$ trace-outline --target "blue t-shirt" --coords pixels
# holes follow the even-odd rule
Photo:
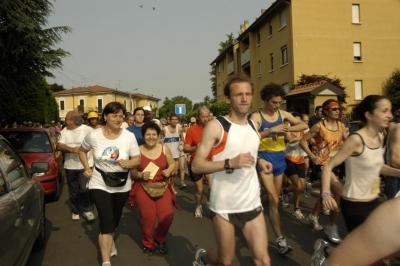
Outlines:
[[[129,127],[128,126],[127,130],[133,133],[135,136],[137,140],[137,142],[139,146],[144,144],[144,140],[142,134],[142,128],[134,125],[133,125]]]

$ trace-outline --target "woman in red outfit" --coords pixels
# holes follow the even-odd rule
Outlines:
[[[152,255],[156,246],[159,252],[163,254],[168,253],[168,248],[166,242],[166,238],[169,228],[172,223],[174,213],[173,210],[173,205],[179,208],[176,204],[176,200],[175,195],[172,191],[171,186],[167,181],[174,169],[174,159],[169,148],[159,142],[161,128],[153,122],[149,122],[142,126],[142,132],[145,143],[140,146],[141,158],[141,163],[136,170],[131,170],[131,175],[134,177],[135,181],[128,198],[128,203],[132,206],[136,203],[141,216],[142,239],[143,247],[143,252],[147,257]],[[156,197],[151,197],[142,185],[165,182],[167,188],[162,196]],[[157,217],[158,219],[158,226],[154,235],[154,229]],[[153,168],[148,171],[151,166]]]

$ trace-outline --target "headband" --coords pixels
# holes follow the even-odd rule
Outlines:
[[[332,107],[338,107],[339,106],[338,102],[332,102],[330,103],[325,106],[324,105],[324,109],[328,109]]]

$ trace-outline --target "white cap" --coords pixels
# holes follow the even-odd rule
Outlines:
[[[150,106],[144,106],[143,109],[145,111],[152,111]]]

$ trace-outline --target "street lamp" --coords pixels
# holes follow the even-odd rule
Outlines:
[[[132,91],[137,91],[138,89],[138,87],[136,87],[136,88],[130,91],[129,94],[130,104],[131,114],[133,112],[133,108],[131,95]]]

